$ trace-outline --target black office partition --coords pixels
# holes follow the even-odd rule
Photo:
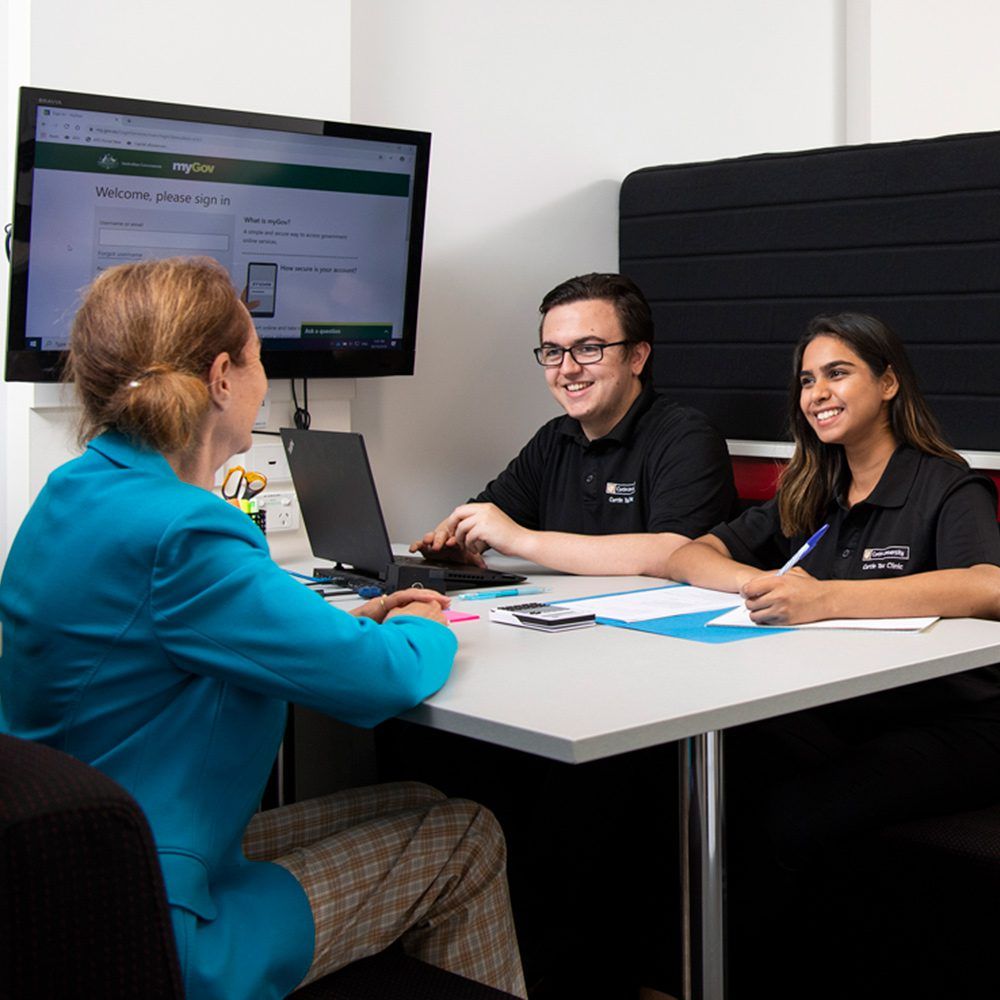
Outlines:
[[[651,302],[657,327],[653,382],[678,400],[704,410],[728,438],[785,440],[784,411],[790,374],[791,347],[810,318],[820,312],[854,310],[872,313],[892,325],[906,342],[923,388],[953,445],[964,450],[1000,451],[1000,131],[647,168],[631,173],[623,182],[620,198],[620,268],[640,284]]]

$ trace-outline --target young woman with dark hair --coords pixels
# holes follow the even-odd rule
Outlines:
[[[774,499],[680,548],[671,558],[667,572],[678,581],[739,593],[758,624],[784,625],[827,619],[924,616],[1000,618],[1000,533],[997,526],[997,492],[991,480],[976,473],[948,446],[922,397],[902,343],[887,326],[869,315],[845,313],[815,317],[794,350],[789,417],[795,447]],[[803,933],[811,918],[836,906],[832,898],[815,899],[817,876],[852,837],[912,818],[983,806],[1000,798],[1000,672],[995,666],[932,680],[735,729],[726,733],[727,821],[732,848],[729,875],[733,913],[734,982],[748,986],[765,976],[772,996],[829,996],[844,981],[813,973],[849,920],[837,922],[822,935]],[[775,571],[824,523],[829,529],[798,567],[779,577]],[[840,656],[838,633],[830,633],[825,656]],[[749,652],[748,669],[768,669]],[[858,914],[856,899],[839,912]],[[852,981],[851,995],[871,996]]]
[[[901,342],[890,329],[872,316],[847,313],[815,317],[795,349],[789,415],[795,449],[782,475],[775,499],[679,549],[668,563],[668,574],[678,581],[742,593],[756,623],[795,624],[827,618],[936,615],[1000,618],[1000,538],[996,523],[996,491],[990,479],[975,474],[946,443],[920,392]],[[831,527],[801,567],[779,578],[774,572],[825,522]]]

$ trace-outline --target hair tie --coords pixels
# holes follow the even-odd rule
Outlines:
[[[136,376],[127,383],[127,387],[131,389],[139,388],[147,378],[154,374],[154,370],[147,369]]]

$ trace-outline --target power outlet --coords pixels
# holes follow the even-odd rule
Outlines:
[[[294,514],[290,509],[278,508],[271,513],[269,523],[269,529],[275,532],[282,531],[294,530],[296,526]]]
[[[267,512],[267,532],[293,531],[298,529],[300,522],[300,515],[296,495],[292,492],[264,492],[257,497],[258,506]]]

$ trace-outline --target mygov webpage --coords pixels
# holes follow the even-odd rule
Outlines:
[[[220,260],[247,301],[260,336],[308,345],[389,348],[401,343],[415,149],[410,145],[111,114],[61,108],[38,108],[29,265],[27,347],[55,351],[67,345],[69,321],[82,288],[106,267],[142,259],[203,255]]]

